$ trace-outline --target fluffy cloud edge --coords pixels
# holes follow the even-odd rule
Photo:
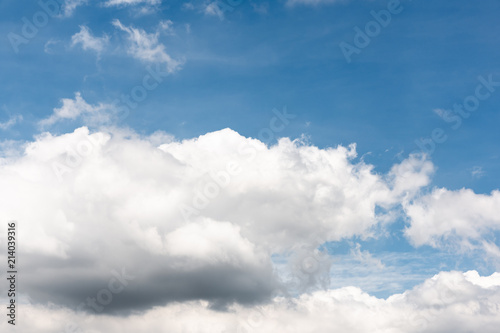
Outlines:
[[[450,246],[464,252],[481,248],[498,259],[500,258],[500,251],[494,241],[493,233],[500,230],[500,190],[495,190],[488,194],[478,194],[470,189],[450,190],[443,188],[435,188],[431,192],[405,204],[404,210],[409,219],[409,225],[405,233],[415,246],[429,245],[436,248]]]

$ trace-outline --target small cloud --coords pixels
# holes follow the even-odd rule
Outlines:
[[[101,123],[110,122],[112,114],[115,109],[113,105],[105,104],[101,103],[97,105],[88,104],[81,96],[81,92],[75,92],[75,99],[62,99],[62,107],[59,108],[55,108],[53,114],[49,117],[40,121],[39,124],[42,127],[50,126],[62,120],[74,120],[82,116],[85,122],[85,123],[93,125]]]
[[[434,109],[433,110],[434,114],[435,113],[441,118],[445,120],[451,117],[454,113],[452,111],[444,109],[438,108]]]
[[[157,5],[161,3],[161,0],[109,0],[104,3],[104,6],[108,7],[117,6],[126,6],[143,4],[152,6]]]
[[[269,3],[267,2],[262,3],[258,4],[254,2],[251,2],[251,6],[252,6],[254,11],[259,14],[263,15],[267,15],[269,10]]]
[[[220,18],[218,19],[223,19],[224,17],[224,15],[222,11],[219,7],[217,3],[215,1],[205,5],[204,12],[207,15],[212,16],[216,16]]]
[[[158,26],[159,31],[165,32],[168,34],[174,34],[173,23],[171,20],[161,20]]]
[[[59,43],[60,43],[60,41],[51,39],[45,43],[44,48],[44,52],[48,54],[53,54],[53,50],[51,46],[56,45]]]
[[[227,12],[233,12],[237,6],[244,2],[242,1],[238,2],[234,1],[209,0],[205,0],[202,2],[195,3],[191,2],[185,3],[182,7],[183,10],[187,10],[196,11],[197,13],[201,13],[207,16],[213,16],[217,17],[221,20],[223,20],[225,16],[224,13]]]
[[[182,6],[182,9],[187,10],[195,10],[195,6],[192,4],[194,3],[188,2],[186,4],[185,2]]]
[[[385,268],[385,266],[381,261],[380,259],[374,258],[370,252],[368,251],[362,251],[361,249],[361,245],[357,242],[354,249],[351,249],[350,253],[352,257],[364,265],[376,268],[381,269]]]
[[[482,167],[480,166],[474,166],[472,169],[471,174],[473,178],[477,178],[478,179],[485,175],[483,174],[485,173]]]
[[[21,122],[23,119],[22,115],[13,115],[15,116],[11,116],[6,122],[0,122],[0,129],[2,130],[6,130],[13,126],[19,122]]]
[[[160,25],[160,29],[153,33],[148,33],[141,29],[123,25],[118,19],[113,21],[113,25],[126,33],[129,44],[127,52],[135,58],[146,62],[157,63],[162,63],[166,64],[168,72],[174,72],[180,68],[181,62],[173,59],[170,55],[166,53],[165,46],[159,42],[159,36],[161,31],[167,29],[168,31],[172,31],[171,27],[172,23],[171,21],[163,21]]]
[[[159,11],[159,7],[161,4],[161,0],[106,0],[101,6],[108,7],[132,7],[132,11],[136,17],[139,16],[151,15]]]
[[[109,41],[109,36],[105,35],[102,37],[96,37],[92,35],[88,27],[84,26],[80,26],[80,32],[79,32],[72,36],[71,41],[72,39],[72,46],[80,44],[84,50],[92,50],[99,54],[104,50]]]
[[[158,6],[152,6],[146,5],[136,9],[135,14],[136,17],[149,15],[153,14],[158,10]]]
[[[63,5],[62,10],[61,16],[66,17],[71,17],[74,13],[77,7],[78,7],[87,3],[87,0],[66,0]]]
[[[296,6],[299,5],[312,6],[316,6],[328,4],[331,4],[343,2],[346,0],[287,0],[286,5],[290,7]]]

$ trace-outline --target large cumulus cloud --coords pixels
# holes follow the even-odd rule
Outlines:
[[[324,242],[353,236],[370,237],[378,225],[391,219],[390,209],[427,184],[433,167],[431,163],[413,156],[412,168],[403,168],[405,161],[386,175],[375,174],[372,166],[356,159],[355,146],[322,149],[285,138],[270,148],[257,139],[246,138],[229,129],[206,134],[191,140],[178,141],[162,132],[144,138],[129,130],[115,129],[93,133],[83,126],[72,133],[56,136],[46,132],[25,145],[23,152],[3,158],[0,173],[0,199],[4,206],[1,213],[3,220],[17,220],[22,241],[23,291],[36,303],[52,303],[75,308],[105,285],[114,272],[125,268],[136,279],[101,312],[127,313],[177,301],[208,300],[212,307],[223,309],[232,303],[255,304],[269,300],[280,287],[272,266],[271,255],[284,252],[302,242],[313,248]],[[83,309],[91,312],[96,310],[87,304]]]

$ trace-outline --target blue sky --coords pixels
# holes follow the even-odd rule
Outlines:
[[[428,184],[419,187],[420,207],[434,207],[430,197],[436,188],[442,188],[467,200],[466,188],[489,201],[500,185],[500,47],[500,1],[430,1],[344,0],[211,1],[205,0],[179,1],[146,0],[142,1],[59,1],[56,14],[49,17],[36,1],[3,0],[0,4],[0,74],[0,137],[5,156],[9,142],[28,143],[47,131],[55,136],[71,133],[78,127],[88,126],[92,132],[108,128],[128,128],[145,138],[160,130],[180,140],[194,138],[229,127],[242,136],[262,139],[259,135],[275,115],[272,110],[287,110],[294,118],[266,144],[274,145],[279,137],[306,138],[307,144],[324,149],[356,143],[357,156],[350,163],[366,162],[381,179],[413,152],[424,152],[417,142],[427,142],[428,156],[435,169]],[[499,247],[497,221],[479,228],[481,235],[473,239],[474,249],[464,250],[464,243],[433,245],[430,238],[419,242],[419,232],[410,237],[404,232],[417,218],[418,212],[390,206],[398,217],[394,221],[375,225],[376,239],[361,233],[327,243],[329,253],[340,258],[332,265],[333,289],[352,283],[376,296],[384,298],[411,288],[440,272],[476,270],[483,276],[498,271],[498,258],[484,257],[483,239]],[[174,68],[125,116],[104,125],[84,117],[84,113],[114,110],[125,103],[119,99],[140,87],[157,63]],[[364,30],[374,19],[373,13],[387,12],[388,6],[395,6],[388,23],[370,36],[368,44],[346,58],[341,46],[344,42],[356,48],[357,28]],[[80,96],[84,104],[77,115],[46,122],[49,117]],[[454,104],[478,100],[474,111],[465,117],[454,111]],[[22,32],[31,23],[46,18],[32,37]],[[480,214],[481,205],[469,215],[492,221]],[[436,130],[442,140],[429,142]],[[449,234],[461,233],[460,222]],[[477,90],[488,97],[477,99]],[[224,12],[221,2],[231,9]],[[134,36],[142,40],[134,45]]]
[[[500,97],[496,94],[481,104],[479,110],[455,131],[432,111],[438,108],[447,109],[473,92],[479,75],[498,77],[498,41],[496,13],[500,5],[494,1],[483,1],[481,6],[468,2],[442,3],[402,2],[402,8],[361,53],[352,55],[352,63],[347,63],[338,44],[342,42],[354,43],[354,26],[362,27],[371,20],[370,11],[387,8],[386,1],[361,1],[313,6],[286,6],[283,1],[268,3],[244,1],[231,12],[225,12],[224,18],[204,14],[201,9],[187,10],[183,1],[173,1],[161,5],[149,14],[139,14],[137,9],[126,7],[103,8],[94,2],[78,7],[69,18],[51,18],[27,44],[21,44],[16,55],[8,41],[2,44],[2,120],[7,121],[11,115],[23,114],[24,123],[1,133],[7,138],[28,138],[36,132],[33,123],[51,113],[61,98],[71,98],[77,90],[90,102],[110,101],[112,97],[130,91],[145,75],[145,65],[120,53],[121,36],[111,22],[117,18],[127,24],[152,32],[161,20],[173,20],[174,34],[160,37],[171,57],[185,59],[185,65],[148,96],[124,123],[141,132],[151,132],[161,128],[181,138],[194,136],[229,126],[246,136],[256,136],[272,109],[284,106],[299,117],[282,135],[296,137],[303,133],[310,135],[313,143],[322,147],[357,142],[360,153],[372,153],[366,159],[382,166],[392,164],[396,153],[406,154],[417,148],[413,140],[430,136],[433,129],[440,126],[448,133],[450,139],[437,147],[433,159],[440,169],[434,180],[437,185],[453,188],[470,187],[481,193],[495,189],[498,182],[499,157],[494,148],[499,141],[497,104]],[[2,34],[21,33],[22,17],[30,18],[41,9],[35,2],[2,1]],[[94,52],[71,46],[71,36],[77,33],[81,24],[87,26],[95,36],[109,35],[110,43],[98,58]],[[479,179],[472,177],[471,171],[480,166],[485,173]],[[254,5],[265,6],[265,13],[255,12]]]

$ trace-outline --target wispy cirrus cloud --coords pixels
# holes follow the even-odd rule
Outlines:
[[[157,5],[161,3],[161,0],[108,0],[104,2],[104,6],[110,7],[113,6],[124,6],[143,5],[150,5],[152,6]]]
[[[23,119],[22,115],[13,115],[15,116],[11,116],[8,120],[4,122],[0,122],[0,129],[5,130],[9,129],[10,128],[23,120]]]
[[[61,15],[64,17],[69,17],[73,16],[74,12],[76,11],[77,7],[84,5],[88,3],[88,0],[65,0],[63,4],[62,9]]]
[[[208,0],[199,0],[197,1],[187,2],[183,4],[182,8],[185,10],[190,10],[198,12],[203,14],[207,16],[213,16],[217,17],[222,20],[225,18],[225,14],[233,12],[239,6],[243,4],[245,0],[232,1]],[[268,3],[261,4],[261,6],[257,6],[253,3],[251,3],[255,10],[255,11],[262,10],[268,11],[267,10]]]
[[[160,33],[164,31],[172,32],[171,27],[173,22],[169,21],[162,21],[157,29],[154,33],[148,33],[142,29],[123,25],[119,20],[115,20],[111,23],[117,28],[126,33],[126,36],[128,43],[127,53],[131,55],[135,58],[145,62],[154,63],[160,63],[165,64],[169,72],[174,72],[180,68],[183,62],[173,59],[166,51],[166,47],[159,41]]]
[[[291,7],[300,5],[313,6],[317,6],[327,4],[331,4],[345,2],[349,0],[287,0],[286,5]]]
[[[109,36],[105,35],[100,37],[93,36],[90,30],[87,26],[82,25],[79,32],[75,34],[71,37],[72,45],[73,46],[77,45],[81,45],[83,50],[91,50],[97,53],[97,54],[101,54],[102,52],[109,42]]]
[[[203,5],[203,11],[205,15],[214,16],[216,16],[223,20],[224,17],[224,13],[220,8],[218,2],[214,1]]]

